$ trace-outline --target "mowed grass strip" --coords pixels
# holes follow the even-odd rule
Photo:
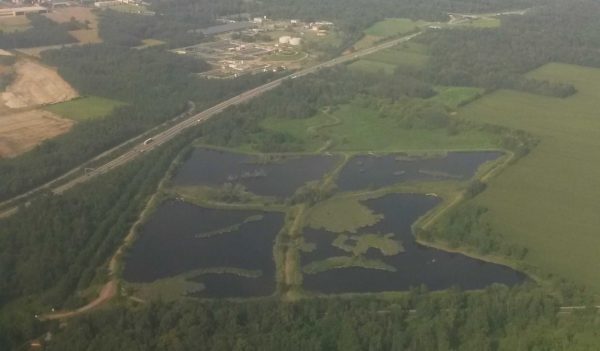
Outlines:
[[[391,18],[376,23],[364,31],[365,34],[368,35],[380,37],[387,37],[396,35],[409,33],[429,24],[429,22],[419,20],[417,21],[405,18]]]
[[[83,97],[69,101],[48,106],[46,109],[63,117],[78,121],[85,121],[104,117],[111,113],[117,107],[125,105],[125,103],[119,101],[93,96]]]
[[[573,96],[565,99],[547,97],[511,91],[499,91],[480,99],[460,110],[459,116],[469,120],[490,123],[528,131],[541,139],[540,144],[527,156],[508,168],[492,181],[487,190],[472,201],[490,209],[488,219],[509,239],[531,250],[525,261],[545,271],[592,287],[600,292],[600,215],[600,136],[600,69],[596,69],[562,64],[549,64],[529,74],[533,78],[574,84],[579,92]]]

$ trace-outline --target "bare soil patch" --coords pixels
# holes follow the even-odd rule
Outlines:
[[[69,22],[73,18],[80,22],[89,24],[89,29],[85,29],[72,31],[68,32],[81,43],[85,44],[90,43],[98,43],[102,41],[98,34],[98,21],[96,16],[92,11],[92,9],[83,7],[66,7],[64,8],[56,9],[52,12],[46,15],[50,19],[56,22],[61,23]]]
[[[29,111],[21,112],[0,116],[0,158],[4,158],[13,157],[32,149],[44,140],[55,137],[70,130],[75,121],[64,119],[50,112],[42,110],[31,110]]]
[[[19,108],[36,106],[67,101],[72,99],[78,96],[77,92],[52,69],[35,62],[28,60],[23,60],[14,65],[17,76],[13,82],[2,95],[2,99],[5,105],[10,108]]]

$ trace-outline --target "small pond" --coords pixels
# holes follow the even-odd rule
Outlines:
[[[380,222],[370,227],[362,228],[358,233],[394,233],[396,238],[402,242],[405,251],[393,256],[383,256],[379,250],[371,249],[365,255],[371,259],[378,259],[395,268],[397,272],[362,268],[348,268],[334,269],[314,274],[304,274],[304,289],[325,293],[402,291],[422,284],[433,290],[441,290],[456,286],[466,289],[480,289],[495,283],[500,283],[511,286],[521,283],[528,279],[525,275],[507,267],[470,258],[464,255],[451,253],[423,246],[416,242],[411,231],[411,225],[420,217],[437,205],[440,200],[435,197],[416,194],[393,194],[377,199],[366,201],[365,204],[375,212],[386,216]],[[328,257],[349,255],[344,251],[331,245],[337,234],[319,230],[307,229],[304,234],[306,242],[316,243],[317,248],[313,252],[303,253],[302,260],[303,266],[313,261],[324,259]]]
[[[401,155],[388,155],[382,156],[362,155],[356,156],[349,160],[340,173],[337,183],[341,191],[353,191],[372,187],[377,188],[389,186],[404,181],[422,181],[454,179],[463,180],[473,177],[478,169],[483,163],[495,160],[504,154],[498,151],[479,151],[477,152],[450,152],[445,156],[412,159]]]
[[[193,280],[204,283],[206,288],[199,296],[260,296],[269,295],[275,291],[275,264],[273,258],[273,247],[276,236],[283,226],[284,217],[282,213],[254,211],[229,211],[203,208],[180,201],[170,200],[160,205],[149,220],[143,227],[138,238],[127,256],[124,272],[124,277],[127,281],[147,283],[158,279],[170,277],[197,269],[226,267],[262,272],[258,278],[251,278],[230,274],[204,274]]]
[[[257,156],[200,148],[193,151],[192,155],[182,166],[174,177],[174,183],[179,186],[196,185],[219,186],[225,183],[242,184],[251,192],[260,195],[266,196],[287,197],[293,195],[295,191],[309,181],[320,180],[327,172],[332,170],[339,158],[335,156],[316,155],[300,156],[287,156],[279,160],[265,163],[261,163]]]

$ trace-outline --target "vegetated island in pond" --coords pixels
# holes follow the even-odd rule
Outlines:
[[[442,202],[436,194],[398,193],[394,186],[417,183],[461,184],[473,177],[482,164],[499,159],[503,152],[455,152],[425,157],[412,157],[402,154],[343,157],[336,156],[296,155],[262,157],[201,148],[195,150],[174,174],[171,189],[162,189],[168,197],[177,198],[162,202],[142,228],[128,256],[124,273],[126,280],[141,291],[178,290],[175,296],[220,297],[254,297],[267,296],[287,290],[314,293],[367,293],[405,290],[423,284],[433,291],[458,286],[464,289],[479,289],[495,283],[514,285],[526,281],[525,275],[503,266],[423,246],[417,243],[411,229],[413,223]],[[193,200],[197,205],[186,203],[176,191],[197,187],[223,191],[221,186],[229,182],[242,183],[253,191],[253,197],[221,199],[216,209],[202,194]],[[275,198],[276,211],[256,199]],[[336,181],[342,190],[360,190],[364,196],[354,196],[352,192],[336,192]],[[306,185],[310,185],[304,197],[297,196]],[[372,175],[376,182],[367,183],[365,173]]]

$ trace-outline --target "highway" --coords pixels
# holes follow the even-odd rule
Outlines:
[[[391,40],[373,47],[338,57],[328,61],[295,72],[288,75],[242,93],[188,118],[161,132],[149,137],[153,140],[146,145],[141,142],[117,157],[96,168],[61,185],[54,186],[53,183],[81,170],[81,166],[66,174],[31,191],[4,202],[5,204],[32,194],[35,190],[49,189],[56,194],[60,194],[75,186],[107,172],[135,159],[147,152],[171,140],[186,129],[198,125],[231,106],[246,102],[264,93],[277,87],[286,80],[293,79],[313,73],[321,69],[351,61],[411,40],[423,32],[419,32],[396,39]],[[0,213],[0,218],[15,213],[16,207],[6,209]],[[136,136],[120,145],[124,145],[140,137]]]

